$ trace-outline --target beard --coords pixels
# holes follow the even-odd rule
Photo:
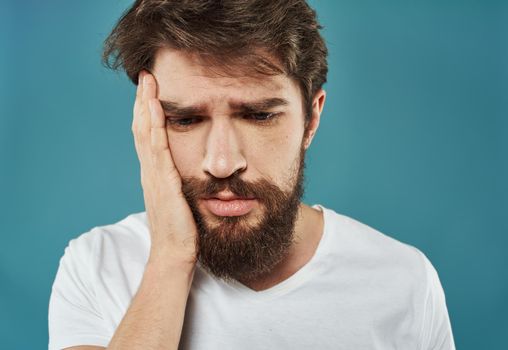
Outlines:
[[[299,158],[294,161],[291,177],[292,186],[289,192],[283,191],[276,185],[265,179],[249,182],[240,179],[239,174],[235,173],[227,178],[217,178],[213,177],[206,180],[201,180],[194,177],[182,178],[182,191],[190,207],[198,229],[198,253],[197,257],[202,267],[215,276],[226,281],[233,279],[239,281],[247,282],[252,281],[268,273],[287,256],[294,240],[294,230],[301,198],[304,192],[305,149],[301,147]],[[213,225],[205,218],[198,208],[198,199],[213,196],[224,190],[228,190],[238,197],[255,197],[262,212],[261,216],[253,226],[249,224],[247,216],[251,213],[240,216],[213,216]]]

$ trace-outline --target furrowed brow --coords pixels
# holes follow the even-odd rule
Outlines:
[[[280,98],[269,98],[263,100],[248,102],[235,102],[229,104],[230,108],[244,112],[256,112],[268,110],[275,107],[288,105],[290,103],[286,99]]]
[[[288,105],[289,103],[286,99],[280,98],[268,98],[257,101],[245,102],[230,102],[229,105],[231,109],[246,113],[251,113],[268,110],[275,107]],[[161,105],[165,113],[176,116],[183,117],[202,115],[206,114],[206,108],[201,106],[180,106],[178,103],[171,101],[160,100]]]
[[[177,103],[172,101],[168,101],[160,100],[161,106],[165,113],[170,114],[176,116],[192,116],[201,115],[205,113],[205,108],[197,106],[181,106]]]

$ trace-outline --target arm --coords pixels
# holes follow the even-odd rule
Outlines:
[[[177,349],[182,329],[186,303],[192,281],[196,260],[196,245],[197,229],[190,209],[181,191],[182,182],[179,174],[173,162],[167,137],[165,117],[159,102],[156,98],[156,83],[153,75],[141,71],[134,111],[133,130],[137,152],[141,167],[141,176],[147,215],[149,220],[152,243],[149,259],[138,291],[108,346],[108,349]]]
[[[132,128],[141,169],[141,179],[151,238],[151,250],[141,283],[131,303],[108,345],[107,349],[120,349],[124,350],[137,349],[177,349],[182,331],[186,304],[193,277],[197,254],[196,250],[197,228],[187,202],[181,191],[181,178],[173,162],[169,147],[165,124],[165,117],[159,102],[156,98],[156,83],[154,77],[146,72],[141,72],[137,91]],[[101,347],[78,346],[67,349],[81,350],[90,349],[105,349]]]
[[[107,349],[177,349],[179,343],[184,317],[186,303],[192,280],[193,266],[187,265],[167,264],[163,260],[152,262],[148,264],[140,287],[127,312],[116,331]]]

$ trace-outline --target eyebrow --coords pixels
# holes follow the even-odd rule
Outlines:
[[[229,105],[231,109],[243,113],[253,113],[268,110],[275,107],[288,105],[289,103],[286,99],[275,97],[277,98],[267,98],[256,101],[242,102],[230,102]],[[175,102],[164,100],[160,100],[161,105],[165,113],[177,116],[193,116],[206,114],[206,107],[202,105],[194,106],[182,106]]]

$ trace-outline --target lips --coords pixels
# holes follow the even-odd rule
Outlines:
[[[257,202],[255,198],[249,197],[240,197],[235,195],[231,193],[220,193],[215,196],[203,199],[204,204],[207,209],[215,215],[220,216],[238,216],[245,215],[253,209]]]

